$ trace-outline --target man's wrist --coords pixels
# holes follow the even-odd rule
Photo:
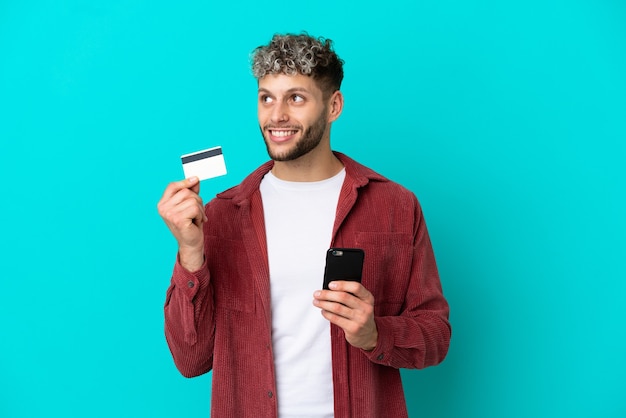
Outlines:
[[[191,272],[194,272],[200,269],[204,263],[204,258],[205,260],[203,249],[191,249],[180,247],[179,250],[179,262],[182,267]]]
[[[361,348],[365,351],[371,352],[371,351],[375,350],[378,344],[378,334],[377,330],[374,330],[374,334],[372,339],[371,344],[367,345]]]

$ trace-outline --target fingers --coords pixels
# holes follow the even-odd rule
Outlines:
[[[344,331],[346,340],[353,346],[367,350],[371,350],[376,346],[378,337],[377,329],[374,317],[374,296],[358,282],[337,281],[330,284],[330,290],[322,290],[315,292],[313,304],[321,309],[323,316],[330,322],[340,327]]]
[[[314,304],[322,309],[347,318],[353,318],[362,313],[369,315],[373,312],[374,298],[372,294],[358,282],[340,281],[334,281],[329,286],[330,290],[323,290],[315,292],[314,297]]]
[[[203,240],[202,225],[207,219],[202,200],[198,194],[199,190],[199,181],[197,177],[193,177],[184,180],[171,183],[167,186],[157,206],[159,214],[163,219],[170,230],[179,243],[179,248],[184,247],[193,248],[198,251],[201,249]]]
[[[171,229],[174,228],[177,230],[184,230],[192,224],[199,226],[207,220],[202,203],[197,201],[194,199],[186,199],[176,204],[166,203],[159,206],[159,213],[165,222]],[[176,231],[172,231],[177,236]]]
[[[202,208],[203,206],[203,202],[200,196],[189,189],[182,189],[168,199],[160,202],[160,207],[166,210],[170,208],[176,207],[180,205],[190,205],[188,204],[196,205]]]
[[[199,182],[197,177],[191,177],[191,178],[176,182],[170,183],[165,190],[157,206],[159,213],[166,221],[172,218],[172,209],[176,209],[177,214],[180,210],[179,205],[184,205],[185,209],[189,207],[190,202],[195,202],[201,210],[198,214],[194,214],[193,218],[199,218],[206,220],[204,213],[202,198],[198,195],[199,189]]]
[[[199,191],[199,178],[194,176],[180,181],[170,183],[166,188],[162,196],[160,201],[165,201],[171,198],[181,190],[185,189],[189,189],[198,195]]]
[[[175,226],[180,229],[188,226],[190,222],[198,225],[206,220],[206,217],[202,201],[191,197],[177,202],[170,202],[164,209],[164,219]]]
[[[345,292],[353,295],[357,298],[369,303],[373,304],[373,296],[361,283],[353,281],[334,281],[329,284],[329,289],[333,291],[340,292]]]

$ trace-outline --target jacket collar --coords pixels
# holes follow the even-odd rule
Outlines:
[[[262,165],[244,179],[240,184],[217,195],[217,198],[224,199],[231,199],[235,205],[240,205],[245,201],[250,199],[251,195],[259,189],[262,179],[273,167],[274,161],[270,160]],[[388,179],[372,170],[360,164],[346,155],[339,152],[334,152],[335,156],[343,163],[346,171],[346,178],[351,179],[353,184],[357,187],[362,187],[366,185],[371,181],[375,181],[386,182]]]

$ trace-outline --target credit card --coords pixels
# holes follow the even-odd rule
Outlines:
[[[200,181],[227,174],[225,162],[223,155],[221,146],[214,147],[181,156],[183,170],[185,178],[189,178],[195,176],[199,178]]]

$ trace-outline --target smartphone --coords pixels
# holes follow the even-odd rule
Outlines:
[[[323,284],[323,289],[328,289],[328,284],[332,281],[337,280],[356,281],[360,283],[362,273],[364,258],[364,250],[356,248],[330,248],[326,254],[326,263]]]

